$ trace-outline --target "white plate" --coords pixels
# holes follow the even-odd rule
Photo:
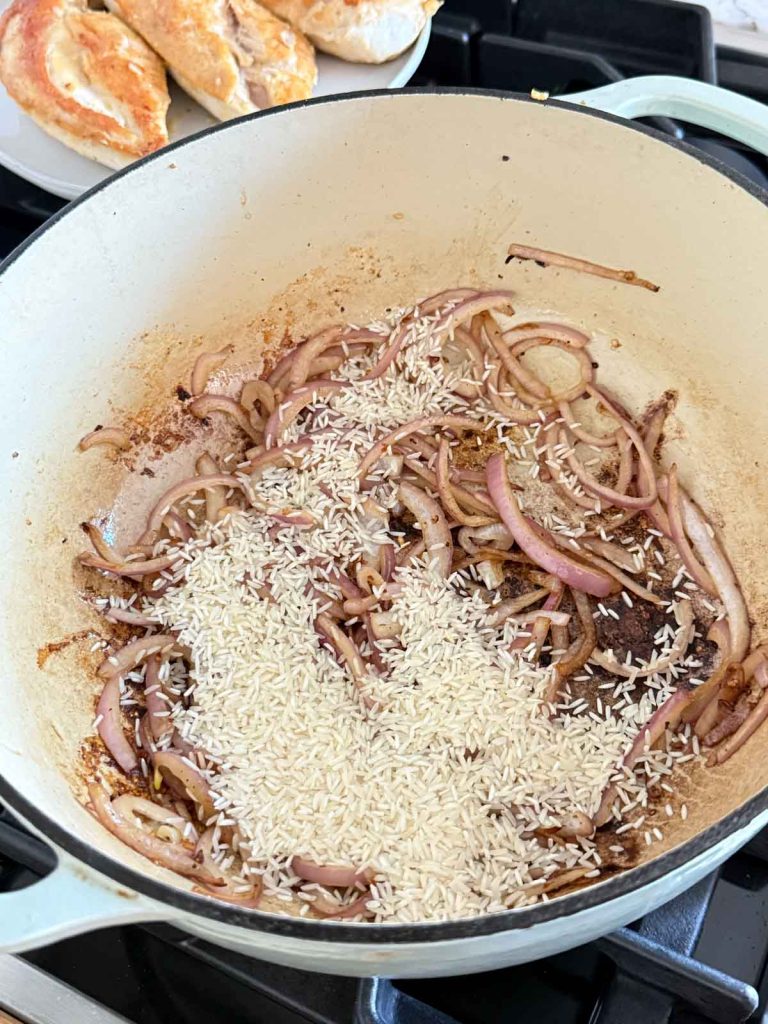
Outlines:
[[[114,172],[80,155],[49,136],[24,114],[0,84],[0,164],[14,173],[58,196],[73,199]],[[383,65],[368,65],[348,63],[324,54],[317,54],[318,80],[313,96],[323,96],[360,91],[402,87],[407,83],[420,63],[429,40],[430,26],[429,21],[413,46],[399,57]],[[177,141],[216,123],[215,119],[169,80],[172,101],[168,118],[170,141]],[[10,0],[0,0],[0,12],[10,5]]]

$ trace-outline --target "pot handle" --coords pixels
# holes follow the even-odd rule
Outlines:
[[[768,155],[768,107],[756,101],[719,87],[683,77],[658,75],[631,78],[586,91],[562,97],[562,101],[571,104],[585,106],[630,119],[648,116],[665,116],[715,131],[749,146],[764,155]]]
[[[74,935],[115,925],[165,919],[163,908],[150,903],[131,891],[116,886],[76,861],[59,854],[58,865],[46,877],[21,890],[0,894],[0,952],[21,952],[49,944]]]

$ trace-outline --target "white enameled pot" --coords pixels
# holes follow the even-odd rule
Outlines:
[[[60,866],[46,880],[21,892],[0,895],[0,949],[16,951],[118,922],[162,920],[240,952],[312,970],[358,975],[441,975],[483,970],[545,956],[604,934],[670,899],[708,873],[768,822],[766,737],[760,733],[723,768],[693,775],[683,788],[689,812],[633,870],[549,903],[496,916],[436,924],[377,926],[313,921],[236,908],[191,892],[187,884],[136,855],[105,832],[82,807],[78,749],[91,730],[94,690],[86,634],[95,618],[75,597],[72,563],[82,518],[113,507],[117,532],[189,454],[181,438],[174,456],[157,460],[155,477],[118,466],[102,453],[75,454],[75,440],[95,425],[130,414],[147,427],[160,421],[196,352],[226,337],[242,360],[257,361],[264,346],[338,316],[355,321],[445,287],[464,284],[511,287],[530,308],[554,310],[602,332],[597,351],[601,379],[635,408],[669,386],[680,390],[680,402],[668,449],[695,495],[717,515],[754,612],[758,639],[765,640],[766,590],[764,527],[768,502],[763,446],[768,430],[765,276],[768,268],[768,210],[764,194],[685,146],[587,107],[603,105],[627,116],[663,114],[716,127],[768,152],[768,115],[762,107],[719,90],[674,79],[637,79],[559,104],[497,94],[456,92],[370,93],[312,102],[229,123],[154,155],[86,195],[50,222],[4,264],[0,278],[0,485],[5,507],[0,542],[0,799],[56,848]],[[513,240],[635,270],[662,286],[657,294],[566,271],[504,261]]]

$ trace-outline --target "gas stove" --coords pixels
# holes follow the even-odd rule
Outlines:
[[[518,967],[479,975],[417,981],[359,980],[316,975],[271,965],[230,953],[164,925],[119,927],[69,940],[17,957],[0,955],[0,1024],[17,1019],[27,1024],[299,1024],[619,1024],[735,1024],[744,1020],[768,1022],[768,833],[764,833],[715,873],[668,905],[613,935],[557,956]],[[484,87],[524,92],[537,89],[556,97],[639,74],[664,73],[698,78],[768,102],[768,38],[755,36],[746,50],[735,45],[749,33],[714,31],[706,8],[669,0],[449,0],[435,20],[431,41],[413,86]],[[0,258],[63,206],[64,202],[0,168]],[[0,807],[0,894],[28,885],[52,869],[53,854]],[[665,119],[655,119],[654,127],[703,149],[768,189],[768,160],[736,143]]]

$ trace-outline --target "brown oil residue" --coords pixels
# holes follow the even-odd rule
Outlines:
[[[49,658],[53,655],[67,649],[72,645],[87,639],[94,639],[96,634],[93,631],[85,629],[58,640],[49,642],[38,648],[36,655],[37,666],[41,669],[44,668]]]

